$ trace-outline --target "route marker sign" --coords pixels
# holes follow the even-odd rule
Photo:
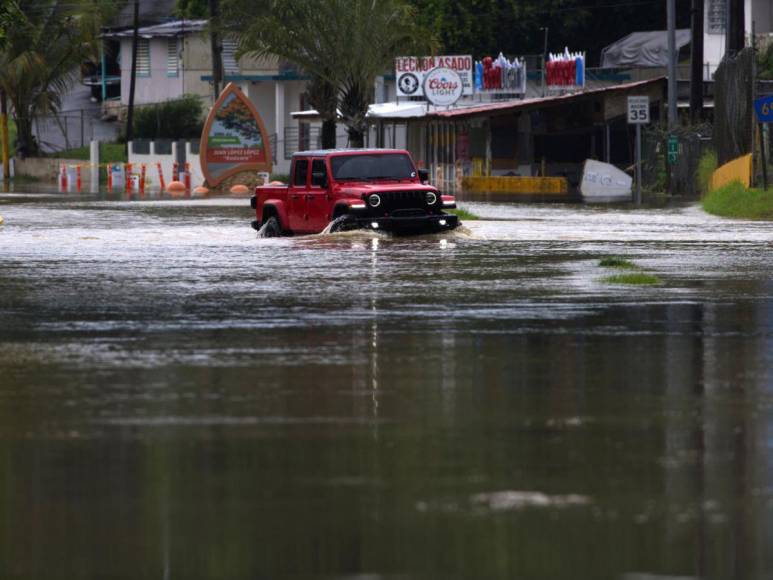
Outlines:
[[[679,143],[677,135],[669,135],[668,140],[668,161],[670,165],[674,165],[677,163],[679,148]]]

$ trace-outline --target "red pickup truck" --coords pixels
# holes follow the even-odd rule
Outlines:
[[[298,152],[293,155],[289,185],[257,186],[250,205],[256,210],[256,219],[252,224],[265,238],[289,234],[306,234],[319,233],[326,229],[330,232],[362,228],[388,231],[401,234],[438,232],[455,228],[459,222],[457,216],[443,211],[456,207],[453,196],[443,195],[434,187],[427,184],[427,172],[416,168],[408,152],[394,149],[342,149]]]

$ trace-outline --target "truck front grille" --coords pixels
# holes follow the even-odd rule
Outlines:
[[[385,211],[395,210],[399,209],[426,208],[425,192],[417,191],[397,191],[395,192],[385,192],[380,194]]]

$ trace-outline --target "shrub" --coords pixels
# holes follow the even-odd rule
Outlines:
[[[134,112],[133,129],[133,138],[138,139],[170,139],[174,140],[200,138],[203,127],[203,109],[201,101],[197,96],[187,95],[181,98],[139,108]]]
[[[736,181],[708,193],[702,200],[703,207],[706,212],[723,217],[762,220],[773,220],[773,188],[765,191],[757,189],[747,189],[741,183]]]
[[[700,158],[696,172],[696,178],[699,189],[704,196],[710,191],[712,176],[718,165],[717,153],[712,150],[706,150]]]

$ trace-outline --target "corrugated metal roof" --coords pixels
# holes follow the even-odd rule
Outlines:
[[[199,32],[205,29],[208,22],[207,20],[177,20],[166,23],[140,27],[138,30],[138,35],[143,38],[166,37],[174,37],[193,32]],[[131,38],[133,34],[132,28],[118,32],[106,33],[103,36],[107,38]]]
[[[432,110],[425,116],[439,118],[455,118],[495,112],[504,112],[518,109],[539,107],[545,105],[558,104],[608,92],[627,91],[636,88],[664,81],[665,77],[658,78],[587,90],[580,92],[557,96],[519,100],[515,100],[456,108],[445,110]]]

